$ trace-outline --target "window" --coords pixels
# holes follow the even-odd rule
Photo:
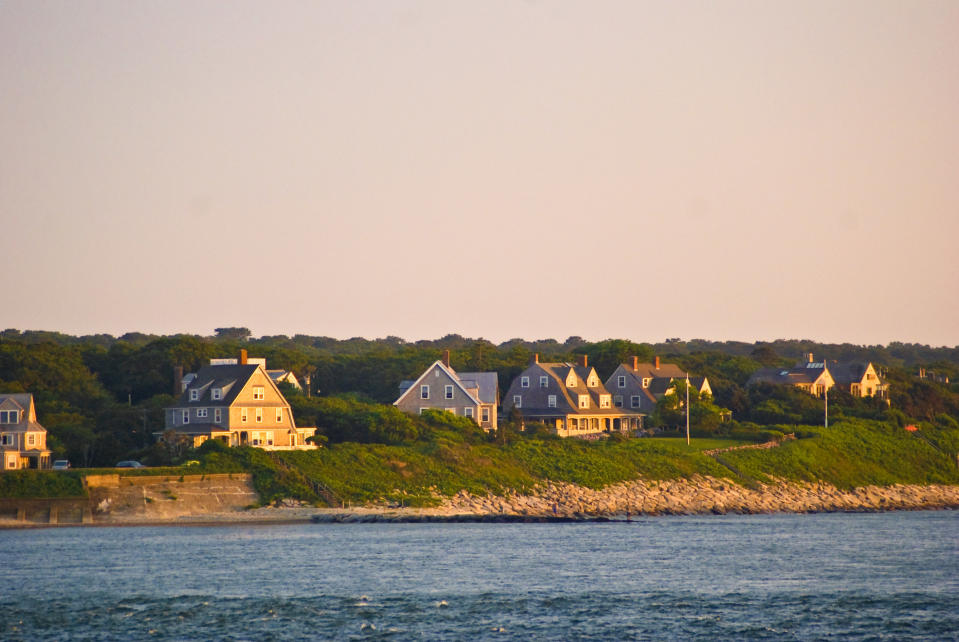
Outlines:
[[[246,423],[248,420],[248,412],[247,408],[242,408],[241,411],[241,422]]]
[[[481,417],[483,422],[489,422],[490,420],[490,409],[487,407],[483,407],[481,410]]]
[[[548,397],[547,404],[549,408],[556,408],[557,403],[556,400],[557,399],[556,395],[549,395]]]
[[[648,388],[651,382],[651,378],[643,378],[642,383],[643,388]]]
[[[256,408],[255,413],[255,421],[258,423],[262,423],[263,419],[263,415],[262,408]]]
[[[8,411],[0,411],[0,423],[11,424],[15,423],[19,423],[19,411],[15,410]]]
[[[566,385],[571,388],[576,386],[577,384],[577,380],[574,374],[571,373],[569,377],[567,378]]]
[[[183,410],[182,413],[182,423],[184,424],[188,424],[190,420],[190,417],[189,410]]]
[[[597,387],[598,385],[598,381],[599,380],[594,377],[593,377],[588,380],[588,387]]]
[[[222,420],[222,409],[218,408],[217,407],[214,411],[214,419],[215,423],[220,423]]]
[[[208,417],[208,409],[206,408],[196,408],[195,413],[197,418],[204,418]]]
[[[584,409],[589,408],[589,395],[578,395],[579,409]]]
[[[220,388],[214,388],[211,392],[211,398],[214,400],[220,400],[222,397],[222,389]]]
[[[623,396],[621,395],[615,395],[613,398],[613,402],[614,406],[618,408],[622,408],[623,406]]]
[[[275,419],[277,424],[282,423],[283,413],[282,415],[282,410],[281,408],[277,408],[275,414]]]
[[[640,406],[640,398],[638,395],[634,395],[630,397],[631,401],[630,405],[632,409],[633,408],[639,408]]]
[[[199,399],[200,391],[195,389],[191,390],[190,391],[190,401],[198,401]]]
[[[600,408],[610,408],[610,395],[600,395]]]
[[[530,384],[530,380],[528,376],[525,376],[521,377],[521,387],[524,388],[529,388]]]
[[[622,375],[619,375],[617,379],[617,384],[619,388],[624,388],[625,386],[626,381],[626,377]]]
[[[421,385],[420,396],[421,399],[430,399],[430,394],[429,385]]]
[[[548,377],[546,376],[540,376],[539,380],[539,384],[541,388],[547,388],[548,386]]]
[[[513,405],[517,408],[521,408],[522,406],[522,397],[519,395],[514,395],[513,398]]]
[[[3,433],[0,437],[0,444],[6,446],[10,446],[14,444],[14,434]]]
[[[444,395],[445,399],[453,399],[454,395],[453,385],[446,385],[444,389]]]
[[[26,442],[28,446],[35,446],[36,442],[36,435],[28,433],[26,437]]]
[[[463,412],[464,417],[473,418],[474,416],[474,408],[472,407],[465,407],[464,410],[464,414]]]
[[[265,397],[264,390],[264,386],[253,386],[253,396],[254,400],[263,400]]]

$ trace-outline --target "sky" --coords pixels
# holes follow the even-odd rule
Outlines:
[[[80,333],[213,333],[214,327],[245,326],[256,336],[282,334],[430,339],[453,333],[500,342],[512,338],[771,340],[789,338],[874,345],[897,341],[959,346],[959,3],[921,1],[473,1],[56,1],[0,0],[0,223],[2,227],[0,327]]]

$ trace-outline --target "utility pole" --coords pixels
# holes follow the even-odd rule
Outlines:
[[[825,387],[824,392],[824,428],[828,428],[828,387]]]
[[[688,371],[686,375],[686,434],[687,446],[690,445],[690,436],[689,415],[690,411],[689,400],[689,382]]]

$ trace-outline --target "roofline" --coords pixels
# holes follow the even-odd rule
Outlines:
[[[454,382],[466,395],[468,399],[479,405],[484,403],[472,396],[469,392],[462,384],[457,374],[452,369],[448,367],[441,360],[437,360],[423,371],[423,373],[413,383],[407,390],[403,392],[397,400],[393,402],[393,406],[398,406],[401,401],[413,390],[417,387],[420,383],[433,368],[438,365]]]

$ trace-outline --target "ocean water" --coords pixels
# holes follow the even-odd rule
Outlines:
[[[288,639],[509,640],[756,639],[787,640],[959,640],[959,511],[852,514],[658,517],[623,523],[519,524],[348,524],[193,527],[67,528],[0,532],[0,640],[284,640]]]

